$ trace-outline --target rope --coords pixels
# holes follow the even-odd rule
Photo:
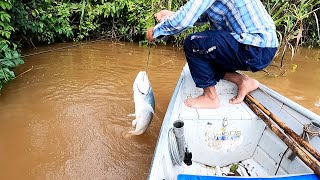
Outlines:
[[[168,134],[168,147],[171,160],[174,166],[175,165],[182,165],[182,160],[180,156],[177,143],[175,135],[173,131],[173,128],[170,128]]]
[[[303,127],[303,133],[307,133],[308,135],[309,137],[309,135],[314,136],[320,136],[320,131],[312,131],[311,132],[310,127],[312,124],[305,124]]]

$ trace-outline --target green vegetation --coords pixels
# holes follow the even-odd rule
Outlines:
[[[286,52],[289,48],[291,52],[291,57],[292,59],[299,45],[320,46],[319,20],[318,20],[320,5],[320,1],[318,0],[263,0],[264,5],[265,3],[266,8],[273,19],[277,28],[278,37],[281,44],[282,50],[281,57],[282,55],[280,67],[283,67],[283,60]]]
[[[168,0],[84,0],[0,0],[0,90],[3,84],[11,80],[15,77],[14,73],[12,69],[22,63],[19,52],[24,46],[34,46],[43,43],[50,44],[56,42],[88,40],[104,37],[112,38],[117,40],[138,41],[145,43],[145,29],[154,25],[154,19],[153,14],[162,9],[170,9],[175,11],[188,0],[173,1]],[[277,26],[279,38],[284,48],[288,47],[294,50],[299,45],[306,45],[315,46],[320,45],[319,18],[320,1],[316,0],[263,0],[263,2],[274,19]],[[209,27],[205,26],[192,29],[170,40],[178,46],[189,32],[200,31]]]
[[[0,89],[2,88],[3,84],[11,80],[15,77],[14,73],[11,69],[23,63],[22,59],[21,59],[19,54],[16,49],[17,49],[17,46],[11,40],[11,35],[14,31],[15,30],[11,23],[12,21],[12,17],[10,14],[10,12],[13,8],[11,3],[7,1],[0,1]]]

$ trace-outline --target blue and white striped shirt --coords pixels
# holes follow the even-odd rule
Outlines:
[[[162,22],[155,26],[153,37],[156,38],[161,35],[170,35],[177,34],[191,27],[195,24],[200,24],[210,22],[211,28],[215,30],[226,30],[239,42],[245,44],[261,47],[277,47],[278,43],[275,26],[273,20],[267,12],[260,0],[189,0],[188,2],[172,15]]]

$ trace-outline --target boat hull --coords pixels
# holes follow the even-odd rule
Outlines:
[[[314,172],[298,158],[288,159],[293,154],[288,148],[265,124],[257,115],[253,113],[245,103],[234,105],[229,104],[228,100],[237,94],[237,88],[233,83],[222,80],[218,83],[216,87],[221,103],[221,107],[217,109],[196,109],[185,106],[183,102],[186,98],[194,97],[201,94],[203,90],[196,88],[192,80],[188,66],[186,65],[182,72],[169,104],[160,132],[149,174],[149,179],[176,179],[183,176],[178,174],[200,176],[209,176],[214,177],[228,175],[231,169],[234,165],[238,165],[237,173],[248,178],[260,177],[279,178],[279,175],[283,177],[293,177],[293,175],[307,175]],[[265,86],[261,85],[258,89],[250,94],[259,101],[267,108],[286,123],[290,128],[298,134],[302,134],[304,125],[316,122],[320,124],[320,117]],[[192,166],[187,166],[186,164],[176,165],[171,161],[169,150],[171,145],[168,140],[170,129],[176,120],[181,120],[185,123],[184,130],[185,140],[188,148],[192,153]],[[320,137],[314,137],[309,143],[319,151],[320,147]],[[223,178],[234,178],[227,176]]]

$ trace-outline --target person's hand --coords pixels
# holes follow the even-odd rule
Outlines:
[[[154,27],[151,27],[147,29],[147,31],[146,36],[149,42],[153,41],[154,37],[153,39],[153,31]]]
[[[161,11],[157,13],[154,15],[158,22],[162,22],[163,21],[167,18],[173,14],[175,13],[173,11],[165,10],[161,10]]]

